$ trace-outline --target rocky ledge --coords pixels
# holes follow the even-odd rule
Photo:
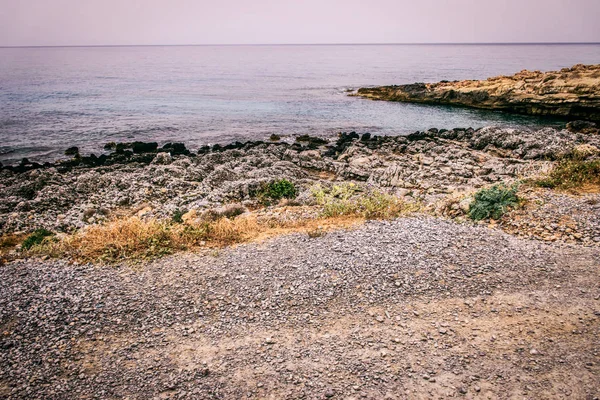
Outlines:
[[[328,185],[332,182],[349,181],[371,186],[422,204],[433,204],[456,193],[463,193],[498,182],[509,182],[541,174],[552,165],[554,160],[580,147],[593,157],[600,155],[600,135],[565,129],[546,128],[537,130],[488,127],[480,129],[433,129],[401,137],[373,136],[369,134],[343,133],[336,139],[305,138],[293,144],[280,142],[249,142],[201,149],[193,154],[181,145],[158,149],[153,145],[143,152],[140,144],[133,146],[135,151],[117,150],[95,166],[82,161],[87,157],[80,156],[66,162],[34,166],[28,164],[0,169],[0,233],[27,231],[43,227],[55,231],[67,231],[107,220],[124,212],[141,212],[158,217],[169,217],[177,211],[217,207],[229,203],[238,203],[252,210],[257,204],[252,194],[263,184],[283,177],[293,182],[300,191],[297,201],[309,204],[312,199],[310,189],[315,184]],[[600,236],[594,228],[588,237]]]
[[[564,68],[559,71],[544,72],[524,70],[512,76],[499,76],[484,80],[444,81],[437,83],[419,83],[396,86],[385,86],[359,89],[354,95],[375,100],[397,101],[402,102],[463,106],[504,111],[522,114],[552,116],[571,119],[600,120],[600,65],[583,65],[579,64],[569,68]]]

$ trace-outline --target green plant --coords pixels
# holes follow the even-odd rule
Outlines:
[[[28,250],[35,246],[43,243],[45,239],[54,235],[53,233],[45,229],[41,228],[36,230],[26,237],[22,244],[22,249]]]
[[[534,181],[537,186],[554,189],[578,189],[585,185],[600,185],[600,160],[585,161],[575,157],[561,160],[552,168],[548,176]]]
[[[486,189],[482,189],[475,193],[473,202],[470,205],[468,215],[471,219],[477,221],[489,218],[498,219],[510,208],[518,205],[519,200],[517,196],[517,184],[509,187],[503,184],[499,184]]]
[[[286,179],[282,179],[270,182],[262,186],[257,193],[257,197],[264,203],[269,203],[273,201],[277,201],[283,198],[291,199],[296,197],[297,193],[297,189],[293,183]]]
[[[183,215],[187,212],[186,210],[176,209],[173,214],[172,217],[172,222],[177,223],[183,223]]]

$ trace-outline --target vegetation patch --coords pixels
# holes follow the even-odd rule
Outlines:
[[[22,243],[26,235],[20,234],[5,234],[0,236],[0,265],[7,261],[11,258],[10,253],[14,251],[18,245]]]
[[[408,211],[416,211],[415,205],[408,205],[395,196],[390,195],[379,191],[364,189],[353,183],[345,183],[347,184],[335,185],[330,188],[324,188],[321,186],[317,186],[312,189],[312,194],[315,199],[317,204],[322,208],[322,214],[326,217],[332,217],[352,215],[356,215],[366,219],[379,219],[394,218]]]
[[[477,221],[490,218],[498,220],[508,209],[515,207],[519,204],[519,200],[517,196],[517,185],[509,186],[499,184],[486,189],[482,189],[475,193],[473,202],[469,206],[468,216],[473,220]]]
[[[187,212],[186,210],[178,209],[174,211],[172,217],[172,222],[177,223],[183,223],[183,217],[186,213]]]
[[[534,181],[538,186],[547,188],[574,191],[578,191],[593,188],[597,189],[600,188],[600,160],[583,160],[576,158],[567,158],[560,161],[554,166],[546,177]]]
[[[337,228],[346,228],[362,221],[356,217],[330,218],[283,218],[279,219],[275,217],[261,218],[254,215],[244,215],[233,218],[223,217],[213,221],[200,221],[192,223],[174,223],[170,221],[146,220],[134,217],[115,220],[107,224],[90,226],[80,231],[52,242],[44,241],[32,246],[27,252],[31,255],[46,255],[56,258],[67,258],[85,262],[115,263],[120,262],[135,262],[153,259],[180,251],[202,248],[219,248],[287,233],[296,232],[319,232],[323,234],[327,230]]]
[[[112,263],[126,261],[137,261],[155,258],[181,251],[205,247],[217,248],[293,232],[303,232],[316,239],[330,230],[350,227],[367,219],[395,217],[406,211],[412,210],[396,197],[375,191],[364,190],[355,185],[349,184],[327,188],[313,188],[317,206],[280,207],[264,212],[247,213],[243,207],[233,205],[214,213],[209,211],[199,214],[194,210],[180,216],[181,223],[172,218],[161,221],[153,219],[146,220],[135,217],[117,219],[105,224],[89,226],[75,233],[53,241],[37,240],[26,250],[33,255],[47,255],[58,258],[69,258],[84,262],[95,262]],[[296,193],[294,187],[278,180],[278,185],[271,187],[276,198],[290,196]]]
[[[34,246],[39,245],[46,241],[47,238],[54,236],[54,233],[42,228],[36,230],[26,237],[22,244],[22,249],[26,250],[30,249]]]
[[[256,196],[262,203],[266,204],[270,204],[274,202],[278,201],[282,199],[294,199],[297,195],[297,190],[294,184],[290,181],[286,179],[282,179],[273,181],[266,184],[261,187],[256,194]]]

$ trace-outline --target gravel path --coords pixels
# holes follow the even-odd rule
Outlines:
[[[27,260],[13,262],[0,268],[0,397],[37,399],[110,398],[151,399],[173,398],[224,399],[263,398],[347,399],[444,398],[563,398],[592,399],[600,397],[600,248],[522,240],[495,230],[422,217],[370,223],[354,230],[334,232],[313,240],[298,234],[212,253],[179,255],[135,268],[116,268]]]

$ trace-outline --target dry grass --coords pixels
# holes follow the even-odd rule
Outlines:
[[[10,258],[10,253],[15,249],[17,245],[21,244],[27,235],[23,234],[6,234],[0,236],[0,265],[1,265]]]
[[[251,214],[236,217],[232,219],[224,218],[215,221],[189,225],[155,220],[143,220],[137,217],[132,217],[116,220],[103,225],[91,226],[74,234],[60,238],[56,241],[42,244],[33,248],[29,253],[39,255],[47,255],[57,258],[68,258],[83,262],[96,262],[111,263],[123,261],[138,261],[156,258],[179,251],[192,250],[205,247],[219,248],[246,242],[263,240],[275,236],[297,232],[311,233],[317,231],[322,233],[334,229],[345,229],[361,223],[365,220],[359,216],[325,217],[316,219],[310,218],[284,221],[273,218],[259,218]]]
[[[539,179],[535,182],[538,186],[575,193],[596,193],[600,192],[600,160],[588,160],[566,159],[558,162],[552,169],[546,177]]]
[[[416,204],[408,205],[397,197],[377,190],[369,190],[352,183],[345,183],[327,188],[318,185],[312,188],[312,193],[317,203],[322,209],[322,215],[326,217],[335,217],[352,215],[359,216],[366,219],[387,219],[394,218],[409,211],[417,211],[420,205]]]
[[[396,217],[406,212],[416,211],[415,206],[409,207],[396,197],[372,191],[364,192],[352,186],[316,191],[317,206],[307,207],[282,207],[268,211],[263,210],[230,217],[206,218],[206,213],[197,213],[193,210],[181,217],[183,223],[178,223],[171,220],[142,219],[138,217],[121,217],[106,224],[90,226],[75,233],[44,242],[31,248],[30,254],[47,255],[57,258],[68,258],[83,262],[100,262],[111,263],[125,261],[137,261],[155,258],[176,252],[208,247],[219,248],[251,241],[259,241],[274,236],[296,232],[306,233],[311,237],[318,237],[333,229],[346,229],[361,223],[368,219],[386,219]]]
[[[137,260],[150,259],[201,246],[209,245],[221,247],[249,240],[251,232],[259,232],[259,227],[254,218],[237,218],[233,220],[222,218],[216,221],[192,225],[181,224],[153,219],[144,220],[137,217],[129,217],[112,221],[106,224],[91,226],[76,233],[59,239],[54,242],[42,244],[33,248],[31,252],[39,254],[47,254],[53,257],[64,257],[71,258],[84,262],[90,261],[103,262],[115,262],[123,260]]]

